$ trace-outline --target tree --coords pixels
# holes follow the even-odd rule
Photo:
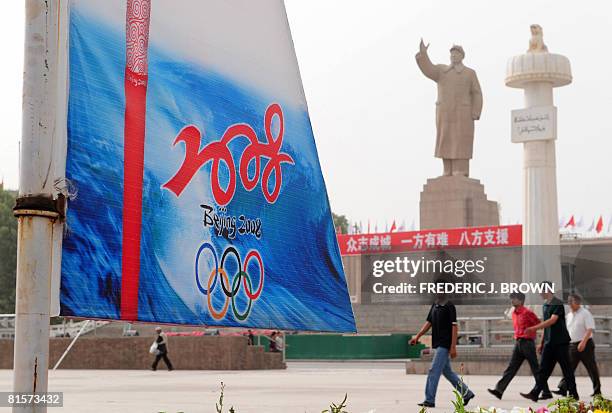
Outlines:
[[[15,204],[16,193],[12,191],[7,191],[0,189],[0,313],[14,313],[15,309],[15,292],[16,270],[17,238],[17,221],[13,215],[12,209]]]
[[[348,220],[345,215],[338,215],[332,212],[333,222],[334,222],[334,226],[336,229],[340,228],[340,233],[344,234],[348,233],[348,229],[349,225]]]

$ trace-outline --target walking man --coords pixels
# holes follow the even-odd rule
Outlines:
[[[582,301],[581,297],[576,294],[570,294],[568,300],[571,311],[568,315],[566,322],[571,341],[570,340],[569,352],[571,368],[574,372],[580,362],[584,365],[589,375],[593,385],[593,396],[601,394],[601,386],[599,373],[595,358],[595,345],[592,336],[595,327],[595,323],[592,314],[581,305]],[[558,387],[560,388],[554,393],[564,396],[567,394],[567,385],[563,378]]]
[[[525,296],[522,292],[515,292],[509,295],[513,308],[512,317],[515,343],[511,359],[509,364],[501,378],[493,389],[488,389],[489,393],[501,400],[505,390],[520,368],[525,359],[528,363],[535,379],[539,368],[537,359],[535,342],[536,336],[536,332],[534,331],[527,333],[526,329],[540,323],[540,321],[533,311],[524,306]],[[543,398],[553,397],[547,387],[543,391]]]
[[[555,363],[559,363],[563,374],[569,395],[578,400],[579,398],[576,387],[574,373],[571,367],[569,359],[569,347],[570,337],[566,326],[564,305],[562,301],[553,295],[553,285],[550,281],[545,281],[540,284],[543,288],[540,294],[545,301],[543,308],[543,315],[544,321],[536,325],[525,329],[527,333],[534,332],[540,329],[544,329],[542,341],[538,348],[542,355],[540,366],[536,379],[536,384],[532,390],[528,393],[519,393],[524,397],[533,401],[537,401],[541,392],[547,388],[547,382],[554,368]]]
[[[168,369],[168,371],[172,371],[174,369],[171,362],[167,356],[168,352],[168,340],[166,334],[162,332],[162,328],[158,327],[156,329],[157,336],[155,341],[157,344],[157,350],[158,352],[154,361],[151,368],[154,371],[156,371],[159,360],[163,359]]]
[[[435,407],[435,399],[440,376],[443,375],[463,397],[465,405],[476,396],[474,394],[452,369],[450,360],[456,357],[456,347],[458,332],[456,309],[454,305],[446,299],[445,294],[438,294],[427,316],[427,320],[417,335],[410,340],[410,345],[416,345],[421,337],[431,328],[432,330],[432,348],[436,350],[434,355],[427,379],[425,393],[425,400],[417,405],[424,407]],[[436,283],[440,286],[444,283]]]

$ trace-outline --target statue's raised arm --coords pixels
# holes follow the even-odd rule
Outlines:
[[[416,60],[419,67],[425,76],[437,82],[439,77],[439,73],[440,69],[430,61],[427,51],[429,44],[425,45],[422,37],[419,46],[419,51],[416,55]]]

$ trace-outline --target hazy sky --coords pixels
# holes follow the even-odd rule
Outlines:
[[[522,191],[522,145],[510,143],[510,110],[523,107],[522,91],[504,87],[506,59],[527,50],[530,24],[538,22],[544,29],[544,38],[550,52],[564,54],[571,60],[574,84],[554,90],[559,117],[557,149],[559,210],[561,216],[582,215],[587,225],[602,213],[607,223],[612,214],[612,121],[612,82],[607,79],[612,73],[612,4],[608,1],[514,1],[500,4],[489,0],[409,2],[404,0],[285,0],[322,166],[333,210],[355,220],[378,222],[380,227],[394,219],[418,222],[419,194],[426,179],[441,174],[441,160],[434,159],[436,85],[420,73],[414,59],[421,35],[430,44],[429,53],[435,63],[448,63],[450,45],[461,44],[466,52],[465,64],[477,71],[484,95],[484,110],[476,128],[474,159],[471,164],[471,176],[484,182],[489,199],[500,202],[503,223],[514,223],[521,219]],[[3,23],[0,27],[4,59],[0,69],[0,172],[7,187],[16,188],[18,183],[18,143],[21,131],[21,82],[23,63],[23,1],[13,0],[3,3]]]

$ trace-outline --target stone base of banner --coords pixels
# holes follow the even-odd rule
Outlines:
[[[431,229],[499,225],[499,214],[497,202],[488,200],[483,186],[479,180],[461,176],[443,176],[427,180],[421,193],[420,204],[420,229]]]

